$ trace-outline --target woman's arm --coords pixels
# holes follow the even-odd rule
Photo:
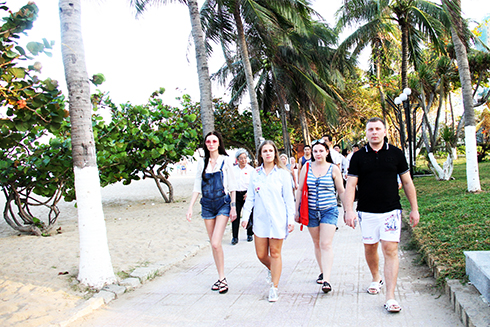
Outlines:
[[[242,215],[243,219],[241,224],[245,229],[247,226],[250,215],[255,203],[255,189],[254,182],[256,174],[257,174],[255,170],[254,170],[251,175],[246,195],[246,199],[242,210]]]
[[[299,223],[299,207],[300,207],[303,190],[306,173],[306,166],[304,166],[301,170],[299,176],[298,187],[296,191],[296,197],[295,216],[295,221]]]
[[[193,207],[200,193],[198,192],[193,192],[190,202],[188,210],[186,216],[187,220],[190,222],[192,218],[193,211]]]
[[[332,177],[334,181],[336,189],[340,198],[342,202],[343,205],[344,203],[344,194],[345,190],[343,184],[343,179],[342,174],[339,168],[335,165],[333,165],[332,170]]]

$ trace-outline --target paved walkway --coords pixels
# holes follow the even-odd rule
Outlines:
[[[283,270],[279,286],[279,300],[275,303],[268,303],[269,286],[265,283],[266,271],[256,257],[253,243],[246,243],[244,231],[240,230],[240,242],[235,246],[230,246],[227,232],[224,239],[225,267],[230,289],[228,293],[222,295],[209,289],[218,277],[209,247],[194,257],[176,266],[161,276],[132,292],[126,294],[88,317],[80,319],[69,326],[139,326],[340,326],[463,326],[451,308],[447,297],[438,289],[428,269],[413,262],[417,255],[409,251],[400,250],[400,271],[396,293],[403,310],[397,314],[388,314],[384,308],[384,288],[381,295],[370,295],[365,292],[371,278],[364,258],[359,229],[353,230],[342,223],[340,218],[340,227],[335,236],[334,244],[335,256],[331,282],[334,291],[325,295],[321,290],[321,286],[314,283],[320,271],[314,258],[313,247],[308,231],[296,229],[283,244]]]

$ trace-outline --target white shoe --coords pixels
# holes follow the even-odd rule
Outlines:
[[[271,272],[268,268],[267,271],[267,275],[266,280],[267,284],[271,284]]]
[[[269,293],[269,302],[276,302],[278,299],[278,289],[276,287],[272,286],[271,287]]]

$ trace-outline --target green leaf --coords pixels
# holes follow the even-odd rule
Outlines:
[[[42,43],[36,42],[29,42],[26,47],[32,54],[36,56],[37,55],[44,50],[44,46]]]
[[[25,69],[21,68],[11,68],[7,70],[16,78],[24,79],[22,78],[24,78],[26,74]]]

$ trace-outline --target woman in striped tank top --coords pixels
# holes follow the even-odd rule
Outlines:
[[[337,166],[333,164],[329,153],[329,149],[322,139],[312,143],[312,160],[307,172],[307,164],[302,168],[299,179],[299,186],[296,195],[296,218],[299,222],[299,207],[301,203],[301,197],[306,175],[307,173],[309,221],[308,228],[314,244],[316,258],[321,272],[316,282],[322,285],[322,292],[328,293],[333,289],[329,282],[331,270],[333,262],[333,252],[332,245],[339,213],[337,203],[335,190],[336,188],[340,198],[343,202],[344,189],[343,182],[340,170]]]

